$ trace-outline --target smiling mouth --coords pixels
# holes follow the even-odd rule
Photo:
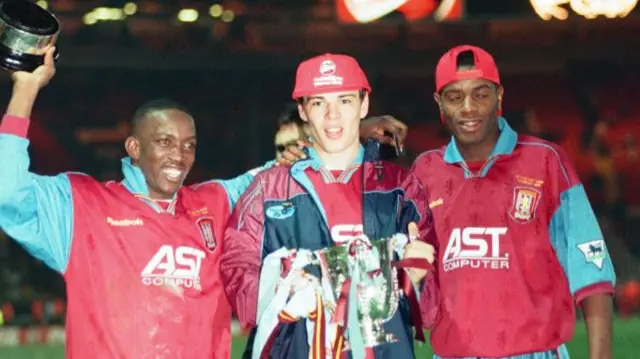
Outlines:
[[[162,173],[165,179],[170,182],[181,182],[183,178],[185,171],[180,169],[174,168],[164,168],[163,170],[162,168]]]
[[[329,128],[326,128],[324,131],[327,138],[332,139],[336,139],[340,138],[343,132],[343,129],[340,127],[333,127]]]
[[[463,120],[465,121],[461,121],[458,125],[464,132],[473,132],[477,131],[480,127],[483,121],[479,120]]]

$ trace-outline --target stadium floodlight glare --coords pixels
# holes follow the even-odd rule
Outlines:
[[[568,7],[575,13],[587,19],[594,19],[601,15],[611,19],[618,18],[625,18],[636,6],[639,0],[530,0],[531,5],[538,16],[546,21],[553,19],[566,20],[569,15]]]

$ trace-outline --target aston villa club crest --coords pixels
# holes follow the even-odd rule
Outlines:
[[[514,187],[514,193],[513,204],[509,214],[513,220],[519,223],[526,223],[535,217],[535,212],[538,206],[542,194],[537,190],[527,187]]]
[[[214,251],[217,245],[215,238],[213,227],[213,219],[209,217],[202,217],[197,220],[196,223],[205,242],[206,248],[210,251]]]

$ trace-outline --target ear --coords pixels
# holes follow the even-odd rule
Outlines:
[[[502,107],[503,98],[504,94],[504,89],[501,85],[497,90],[497,94],[498,108],[501,109]]]
[[[367,117],[369,109],[370,102],[369,97],[369,93],[367,92],[362,100],[361,104],[360,113],[360,119],[363,119]]]
[[[305,111],[303,106],[304,100],[303,100],[299,102],[297,106],[299,115],[302,120],[308,123],[308,118]]]
[[[442,113],[441,98],[440,96],[436,91],[433,95],[434,100],[437,104],[441,113]]]
[[[132,158],[133,162],[137,162],[139,160],[140,156],[140,145],[139,140],[134,137],[130,136],[125,139],[124,146],[126,151],[128,155]]]

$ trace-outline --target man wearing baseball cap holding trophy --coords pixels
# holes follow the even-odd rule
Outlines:
[[[221,271],[228,297],[242,325],[246,327],[255,326],[253,342],[247,349],[252,358],[414,358],[412,327],[416,330],[416,338],[424,341],[423,328],[432,327],[438,314],[436,284],[428,272],[434,257],[434,248],[417,236],[418,231],[428,237],[433,232],[426,194],[417,187],[408,195],[399,189],[406,173],[401,167],[378,159],[379,142],[371,141],[362,146],[359,139],[359,123],[368,113],[371,88],[364,73],[355,59],[344,55],[326,54],[303,61],[298,67],[293,95],[302,119],[309,124],[312,140],[305,159],[288,166],[279,166],[259,174],[239,201],[226,230],[221,263]],[[403,199],[410,194],[414,202]]]

